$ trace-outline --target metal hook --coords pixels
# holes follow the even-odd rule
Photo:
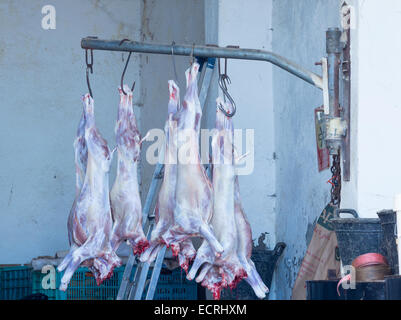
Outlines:
[[[174,75],[176,84],[178,85],[178,78],[177,74],[175,61],[174,54],[174,49],[175,41],[172,41],[171,50],[172,59]],[[178,97],[178,109],[182,108],[181,107],[180,97]]]
[[[175,43],[174,41],[172,42],[171,51],[172,58],[173,68],[174,74],[176,83],[178,83],[178,80],[176,68],[174,54],[174,47]]]
[[[225,59],[225,73],[221,75],[220,60],[219,61],[219,85],[223,93],[223,97],[225,102],[227,97],[231,104],[233,109],[231,113],[227,112],[220,103],[218,106],[221,111],[228,117],[232,117],[235,115],[236,111],[236,105],[234,100],[228,92],[227,83],[231,85],[231,81],[227,73],[227,59]]]
[[[124,91],[123,84],[125,74],[130,58],[132,51],[130,51],[124,68],[123,72],[121,76],[121,80],[120,83],[121,89],[124,95],[126,95],[128,94]],[[126,41],[132,41],[129,39],[124,39],[120,41],[119,45],[121,46],[122,43]],[[135,86],[135,81],[134,81],[132,86],[131,91],[133,91]]]
[[[221,73],[221,64],[220,59],[219,57],[218,64],[218,68],[219,76],[223,76],[223,77],[228,79],[229,81],[229,78],[227,74],[227,58],[223,59],[225,60],[225,67],[224,74]],[[229,83],[231,83],[230,81]]]
[[[94,50],[90,49],[91,53],[91,61],[89,64],[88,59],[88,49],[85,50],[85,54],[86,66],[87,66],[86,71],[86,79],[89,92],[89,93],[93,100],[93,96],[90,84],[89,77],[89,70],[93,75],[93,51]]]
[[[232,106],[233,109],[231,113],[225,111],[222,105],[220,103],[218,106],[221,111],[228,117],[232,117],[235,115],[236,111],[236,106],[235,102],[228,92],[227,87],[227,82],[230,83],[232,83],[231,82],[228,76],[224,75],[220,75],[219,78],[219,85],[221,89],[223,92],[224,99],[227,98],[230,102]]]

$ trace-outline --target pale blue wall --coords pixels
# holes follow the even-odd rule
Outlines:
[[[330,199],[329,194],[330,186],[327,182],[330,172],[318,173],[317,166],[314,121],[314,108],[322,105],[322,92],[305,82],[275,67],[273,71],[274,105],[275,123],[275,141],[277,158],[276,180],[277,200],[276,237],[277,241],[284,241],[287,246],[276,270],[274,285],[277,299],[288,299],[291,295],[291,291],[306,249],[306,243],[312,231],[312,225]],[[328,27],[339,27],[339,0],[274,0],[273,5],[273,51],[286,57],[306,68],[320,74],[321,70],[320,66],[314,66],[314,62],[318,61],[325,55],[325,32]]]
[[[178,44],[204,44],[204,6],[203,1],[195,0],[172,0],[167,1],[153,0],[142,2],[142,40],[149,43],[153,42],[157,43],[170,44],[174,41]],[[144,132],[154,128],[158,128],[163,129],[167,117],[168,91],[167,80],[174,79],[173,62],[171,56],[165,55],[150,54],[143,55],[141,60],[142,70],[141,74],[142,86],[141,94],[144,106],[142,114],[142,127]],[[155,166],[146,162],[146,148],[154,142],[144,142],[143,147],[141,168],[142,176],[142,200],[145,201],[148,189],[151,181]],[[182,56],[175,56],[176,70],[180,89],[181,99],[185,94],[186,83],[184,74],[189,65],[190,58]]]

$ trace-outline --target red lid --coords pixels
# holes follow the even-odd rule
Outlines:
[[[364,267],[365,266],[382,264],[384,265],[388,265],[386,258],[382,255],[377,253],[368,253],[361,255],[354,259],[352,263],[352,265],[356,268]]]

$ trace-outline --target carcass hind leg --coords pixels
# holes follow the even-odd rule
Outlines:
[[[268,293],[269,291],[268,287],[266,286],[258,273],[254,264],[252,260],[248,259],[244,256],[240,256],[241,265],[242,265],[247,274],[247,276],[245,279],[248,284],[252,287],[255,292],[256,295],[261,299],[265,297],[265,293]]]
[[[194,260],[196,255],[196,251],[191,240],[191,239],[188,238],[180,243],[179,246],[180,250],[179,248],[178,258],[180,266],[187,272],[189,267],[190,262]]]
[[[198,252],[187,276],[187,279],[190,280],[194,279],[199,269],[203,264],[207,262],[207,263],[211,264],[214,262],[214,258],[209,244],[205,239],[202,244],[198,250]]]
[[[113,231],[112,233],[113,235],[110,242],[111,244],[111,248],[112,246],[113,251],[117,251],[117,250],[119,247],[122,241],[121,236],[120,238],[114,230]]]
[[[149,247],[142,253],[139,260],[142,262],[146,262],[150,263],[154,261],[158,253],[162,248],[163,246],[162,244],[158,242],[153,242],[155,243],[151,243]]]
[[[81,263],[86,260],[94,257],[95,256],[88,253],[88,248],[84,245],[72,252],[71,257],[69,260],[68,264],[65,269],[64,274],[61,280],[61,283],[59,289],[63,291],[67,289],[69,283],[74,273]]]
[[[202,265],[206,262],[204,258],[197,255],[197,256],[194,261],[190,270],[188,273],[186,278],[189,280],[193,280],[195,277],[197,272]]]
[[[196,278],[195,280],[197,283],[202,282],[209,271],[212,267],[213,265],[209,263],[206,263],[201,270],[199,274]]]
[[[63,261],[61,262],[57,268],[58,271],[61,272],[67,267],[72,259],[72,255],[74,251],[78,249],[79,247],[75,245],[72,245],[70,249],[68,254],[64,257]]]
[[[269,288],[265,285],[259,274],[255,268],[252,268],[251,273],[250,279],[252,282],[256,282],[262,291],[262,292],[267,293],[269,292]]]
[[[128,238],[128,241],[133,249],[133,254],[135,255],[139,255],[146,250],[149,246],[149,242],[143,234],[142,235],[136,236],[132,236]]]
[[[245,278],[246,282],[251,286],[255,293],[258,298],[261,299],[265,298],[267,292],[268,293],[269,292],[268,288],[264,285],[263,281],[261,281],[260,277],[255,275],[255,273],[257,274],[256,270],[254,269],[253,268],[247,278]],[[260,280],[260,281],[257,279],[258,277]]]
[[[158,253],[161,249],[163,246],[164,240],[162,240],[162,236],[161,236],[166,230],[165,225],[161,222],[159,221],[155,228],[152,232],[149,243],[149,245],[143,252],[140,257],[140,261],[143,262],[147,262],[151,263],[156,257]]]
[[[199,232],[208,242],[212,248],[215,253],[216,257],[220,257],[224,250],[224,249],[212,232],[210,226],[205,223],[203,223],[200,227]]]
[[[256,267],[252,260],[250,260],[249,259],[248,264],[250,268],[250,272],[249,270],[248,272],[256,281],[264,292],[268,293],[269,291],[269,289],[264,283],[256,269]]]
[[[106,253],[103,257],[99,256],[98,258],[94,259],[94,264],[99,271],[99,273],[97,277],[96,276],[97,284],[99,285],[105,280],[110,278],[113,274],[113,272],[114,268],[120,266],[122,263],[120,259],[115,253],[116,252],[112,252],[110,253]]]

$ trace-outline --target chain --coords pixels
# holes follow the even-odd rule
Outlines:
[[[331,173],[332,171],[332,178],[328,181],[330,182],[332,186],[331,191],[331,204],[336,205],[334,206],[340,207],[341,199],[341,174],[340,153],[337,155],[333,155],[332,160]]]

